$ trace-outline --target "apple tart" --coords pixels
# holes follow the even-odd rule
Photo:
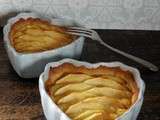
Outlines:
[[[84,66],[76,66],[70,63],[64,63],[59,66],[54,68],[50,68],[49,73],[48,79],[45,83],[46,89],[49,95],[52,99],[62,111],[68,115],[72,120],[114,120],[125,112],[134,104],[138,97],[139,90],[132,74],[128,71],[124,71],[117,67],[112,68],[104,66],[100,66],[96,68],[88,68]]]
[[[17,52],[24,53],[28,53],[39,52],[53,49],[61,47],[66,45],[72,42],[73,41],[75,37],[66,33],[66,29],[63,27],[62,27],[55,25],[52,24],[47,21],[39,19],[40,18],[31,18],[25,19],[21,18],[19,21],[15,22],[12,26],[9,34],[9,38],[11,42],[11,45],[15,48]]]

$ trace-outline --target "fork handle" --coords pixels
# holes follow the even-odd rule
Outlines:
[[[122,55],[123,56],[124,56],[140,64],[147,68],[148,68],[152,71],[156,71],[155,72],[159,70],[159,68],[153,64],[147,61],[132,55],[119,50],[107,44],[103,41],[102,40],[98,42],[102,43],[101,44],[113,51]]]

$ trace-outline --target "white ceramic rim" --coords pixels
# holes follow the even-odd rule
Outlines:
[[[60,65],[64,63],[70,63],[76,66],[84,66],[88,68],[96,68],[101,65],[103,66],[112,67],[121,67],[119,68],[125,71],[129,71],[133,74],[134,78],[135,79],[139,89],[138,99],[136,101],[129,109],[128,111],[127,111],[123,114],[117,118],[115,119],[117,120],[123,118],[123,116],[124,116],[130,112],[131,112],[134,107],[136,107],[137,104],[143,99],[144,95],[145,88],[145,84],[140,75],[140,73],[138,69],[133,67],[131,67],[122,63],[117,61],[113,62],[105,62],[93,63],[92,65],[92,63],[77,61],[78,60],[68,59],[69,58],[65,59],[55,62],[48,63],[45,68],[44,72],[40,75],[39,81],[39,86],[41,83],[40,82],[43,82],[43,89],[44,87],[44,91],[42,90],[39,91],[41,92],[43,91],[49,98],[56,107],[58,110],[59,111],[66,115],[67,116],[54,102],[50,97],[46,91],[44,85],[44,83],[48,78],[48,73],[50,69],[50,67],[55,68],[53,67],[58,67]]]
[[[59,50],[60,49],[67,47],[76,43],[79,39],[83,38],[85,38],[81,36],[79,37],[75,40],[69,44],[61,47],[59,48],[57,48],[45,51],[32,53],[23,53],[17,52],[13,46],[12,46],[8,37],[9,31],[11,30],[11,26],[21,18],[22,18],[26,19],[30,17],[35,18],[39,18],[43,20],[45,20],[52,24],[53,21],[53,24],[55,20],[55,22],[59,22],[63,23],[63,21],[73,22],[72,23],[72,25],[71,24],[69,25],[65,25],[67,26],[75,26],[79,24],[74,21],[70,19],[56,18],[49,17],[45,16],[45,17],[40,15],[40,14],[32,12],[23,12],[16,15],[16,16],[11,18],[8,20],[6,25],[4,26],[3,31],[4,37],[4,41],[10,49],[14,54],[22,56],[33,55],[45,54],[55,51],[55,52]],[[60,25],[61,27],[61,24],[57,24]]]

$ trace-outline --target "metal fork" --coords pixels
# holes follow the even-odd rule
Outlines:
[[[159,68],[150,62],[147,61],[132,55],[124,52],[111,46],[104,42],[96,31],[89,29],[81,27],[68,27],[67,29],[67,33],[74,35],[87,37],[93,40],[99,41],[98,42],[106,47],[111,50],[122,55],[123,56],[124,56],[142,65],[147,68],[148,68],[152,71],[158,71],[159,69]]]

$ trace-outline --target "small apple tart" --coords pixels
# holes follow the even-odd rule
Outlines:
[[[59,66],[54,68],[50,68],[49,73],[48,79],[45,83],[46,89],[49,95],[52,99],[63,112],[73,120],[114,120],[120,116],[130,108],[136,101],[138,97],[139,90],[132,74],[128,71],[121,70],[119,67],[112,67],[100,66],[96,68],[88,68],[84,66],[76,66],[70,63],[64,63]]]
[[[24,53],[31,53],[45,51],[61,47],[71,43],[74,39],[75,37],[66,33],[66,29],[63,27],[62,27],[55,25],[52,24],[47,21],[39,19],[40,18],[35,18],[29,17],[31,18],[24,19],[22,18],[15,23],[11,26],[11,30],[9,34],[9,38],[11,42],[11,44],[15,49],[17,52]]]

